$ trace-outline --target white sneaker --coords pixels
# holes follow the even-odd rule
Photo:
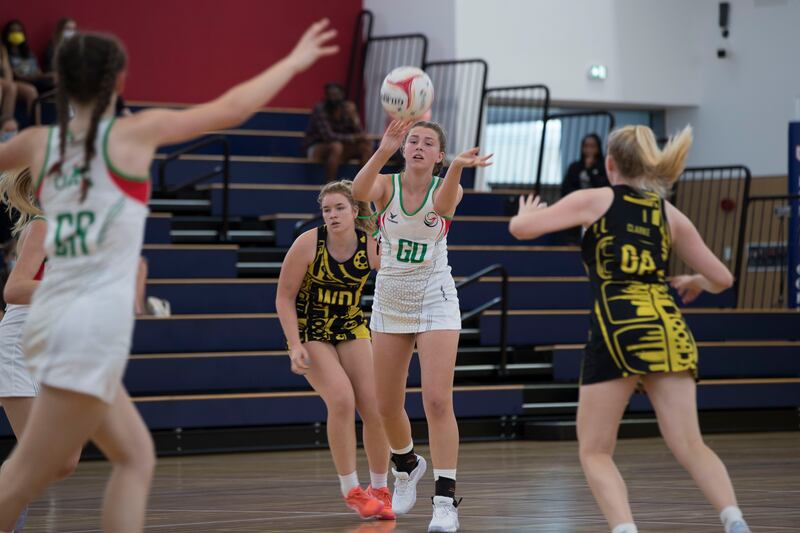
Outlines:
[[[435,496],[432,498],[433,504],[433,516],[428,528],[428,532],[457,532],[459,525],[457,505],[453,498],[442,496]]]
[[[395,478],[394,489],[392,496],[392,508],[396,515],[402,515],[407,513],[415,506],[417,495],[416,485],[426,472],[427,465],[425,460],[422,456],[416,455],[418,463],[415,469],[409,474],[404,472],[400,472],[392,468],[392,472]]]
[[[751,533],[750,529],[744,520],[737,520],[730,524],[728,531],[731,533]]]

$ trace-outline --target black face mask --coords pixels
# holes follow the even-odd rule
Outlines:
[[[326,109],[330,112],[334,111],[340,108],[343,102],[342,100],[336,100],[326,99],[325,104]]]

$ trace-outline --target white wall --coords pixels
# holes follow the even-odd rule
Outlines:
[[[689,122],[695,127],[695,144],[690,156],[690,165],[746,163],[756,175],[781,175],[786,173],[787,146],[787,122],[795,116],[795,101],[800,95],[800,0],[731,0],[730,39],[722,40],[718,26],[718,0],[411,0],[403,2],[384,0],[365,0],[365,7],[376,13],[375,29],[377,34],[421,31],[429,36],[431,60],[481,57],[489,62],[489,86],[543,83],[550,87],[552,99],[612,107],[629,106],[667,109],[667,128],[671,133]],[[608,66],[608,79],[602,82],[587,79],[588,66],[598,63]],[[716,48],[726,46],[729,58],[717,59]]]
[[[373,35],[377,36],[410,33],[424,33],[428,38],[429,44],[428,59],[432,61],[452,59],[456,57],[455,42],[455,21],[453,16],[456,0],[364,0],[364,8],[374,13]]]
[[[717,23],[717,2],[699,2],[702,31],[697,38],[697,47],[702,53],[698,85],[701,89],[698,106],[692,109],[672,110],[667,112],[667,129],[673,132],[687,123],[694,125],[695,142],[689,161],[694,165],[729,163],[742,163],[749,166],[754,175],[785,175],[787,171],[788,148],[787,123],[795,117],[795,102],[800,95],[800,2],[796,0],[731,0],[730,37],[726,41],[715,28]],[[716,58],[716,49],[721,46],[728,50],[728,58]]]
[[[494,86],[543,83],[550,87],[552,96],[560,100],[670,106],[695,104],[699,95],[693,79],[697,77],[698,63],[694,59],[691,41],[683,36],[694,27],[696,0],[503,0],[489,3],[484,0],[457,0],[456,5],[456,52],[459,57],[484,57],[490,64],[490,84]],[[587,72],[591,64],[605,64],[608,68],[608,79],[604,81],[588,80]]]

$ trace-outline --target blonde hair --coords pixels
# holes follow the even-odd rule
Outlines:
[[[32,176],[29,167],[19,171],[6,172],[0,176],[0,201],[6,204],[8,213],[13,216],[13,211],[19,212],[19,217],[12,230],[12,236],[18,236],[22,230],[33,217],[42,215],[43,211],[39,207],[34,195]]]
[[[658,148],[654,134],[649,127],[638,125],[636,126],[626,126],[611,133],[608,142],[608,153],[613,159],[620,173],[636,189],[654,192],[664,197],[668,195],[673,185],[683,172],[687,155],[692,143],[692,128],[688,125],[676,135],[670,138],[663,150]]]
[[[318,197],[318,203],[321,205],[326,195],[335,193],[340,194],[346,197],[351,206],[357,207],[358,211],[355,223],[356,227],[371,236],[375,228],[374,226],[373,213],[367,202],[359,201],[355,200],[352,193],[352,180],[340,180],[326,184],[321,190]]]

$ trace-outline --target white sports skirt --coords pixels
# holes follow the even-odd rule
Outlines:
[[[397,275],[380,271],[377,276],[372,312],[370,319],[370,329],[375,332],[388,333],[418,333],[437,330],[461,330],[461,316],[456,288],[448,267],[447,271],[430,274],[425,268]]]
[[[23,334],[23,346],[32,375],[40,384],[94,396],[110,404],[118,393],[129,355],[134,324],[133,301],[133,286],[108,286],[86,291],[64,290],[63,285],[49,284],[47,277],[35,293],[26,327]]]
[[[29,370],[22,350],[21,343],[22,331],[28,315],[29,306],[9,304],[0,324],[0,397],[35,397],[38,393],[38,387]]]

